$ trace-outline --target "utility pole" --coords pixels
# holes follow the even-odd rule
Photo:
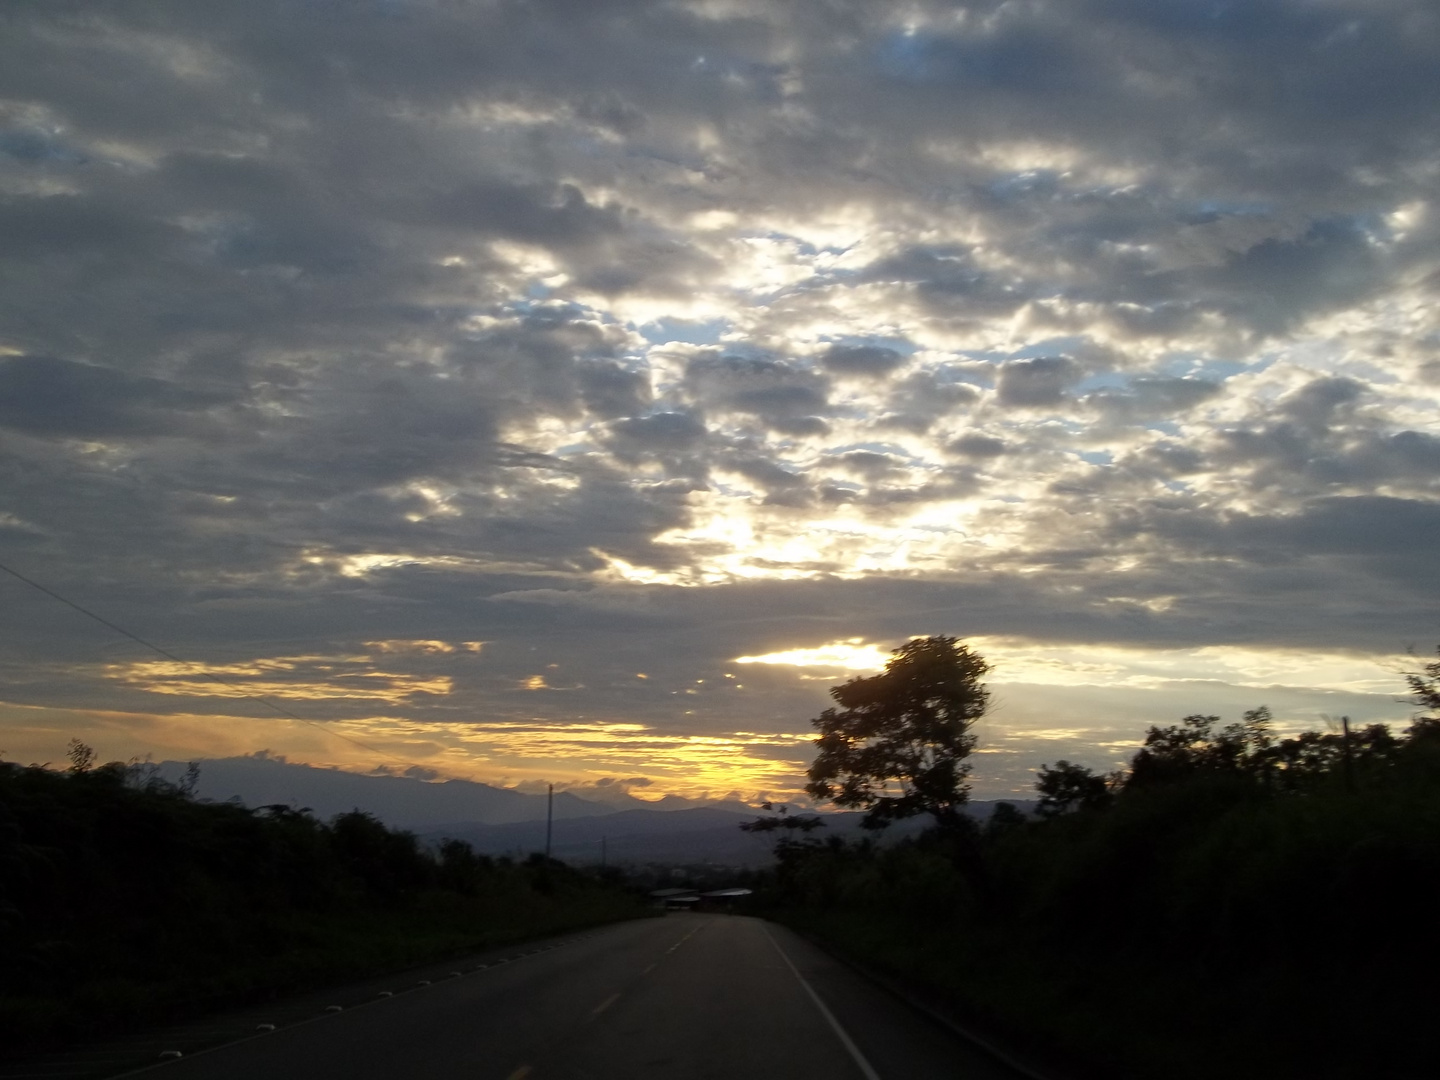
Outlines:
[[[552,782],[548,785],[547,808],[546,841],[545,846],[545,856],[548,863],[551,856],[553,817],[553,801],[554,787]]]
[[[602,834],[601,847],[601,869],[604,870],[606,866],[606,859],[607,837]]]
[[[1355,779],[1352,750],[1350,721],[1348,716],[1342,716],[1342,742],[1345,785],[1348,793],[1355,794]]]

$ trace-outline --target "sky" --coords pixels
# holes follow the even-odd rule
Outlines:
[[[1041,763],[1122,764],[1151,725],[1269,705],[1286,731],[1351,719],[1407,723],[1402,673],[1440,641],[1440,10],[1429,0],[1013,0],[967,3],[746,0],[43,0],[8,0],[0,34],[0,563],[178,657],[168,660],[11,576],[0,575],[0,747],[8,761],[62,761],[68,738],[90,742],[104,759],[214,757],[267,751],[312,764],[642,796],[794,798],[829,686],[879,671],[890,651],[916,634],[959,636],[994,664],[973,779],[977,798],[1026,793]]]

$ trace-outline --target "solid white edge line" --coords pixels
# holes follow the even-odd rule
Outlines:
[[[882,1080],[830,1010],[783,950],[767,925],[761,924],[764,931],[779,955],[807,993],[851,1056],[866,1080]]]

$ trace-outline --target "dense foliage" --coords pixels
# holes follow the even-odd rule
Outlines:
[[[1125,773],[1102,777],[1066,761],[1040,771],[1038,815],[1003,808],[964,845],[938,829],[913,841],[884,845],[785,834],[766,899],[776,913],[920,987],[945,995],[954,1007],[1029,1044],[1046,1039],[1070,1073],[1133,1077],[1401,1077],[1434,1075],[1428,1046],[1432,1007],[1426,987],[1440,953],[1440,930],[1428,909],[1440,882],[1440,699],[1435,695],[1440,663],[1411,678],[1415,704],[1432,711],[1399,735],[1383,724],[1275,738],[1268,710],[1256,709],[1234,724],[1199,715],[1150,731]]]
[[[639,913],[635,898],[557,863],[535,857],[525,864],[479,856],[462,842],[445,842],[436,853],[357,809],[324,823],[304,811],[278,805],[256,809],[195,801],[191,783],[167,784],[144,765],[95,765],[90,748],[74,743],[68,772],[0,763],[0,932],[6,959],[0,966],[0,1042],[7,1050],[288,990],[474,948]]]

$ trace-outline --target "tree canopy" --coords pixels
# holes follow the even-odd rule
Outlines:
[[[1097,775],[1089,768],[1060,759],[1053,768],[1046,764],[1041,766],[1035,786],[1041,797],[1036,810],[1043,817],[1052,817],[1078,809],[1098,809],[1107,806],[1113,799],[1112,783],[1116,782],[1113,776]]]
[[[843,807],[866,810],[865,826],[873,828],[928,812],[943,829],[960,825],[960,809],[968,797],[968,758],[976,744],[971,728],[988,708],[989,695],[981,681],[991,666],[979,655],[953,637],[937,636],[915,639],[895,649],[882,674],[857,678],[831,689],[830,694],[840,707],[827,709],[811,723],[818,729],[818,754],[808,773],[807,793]]]

